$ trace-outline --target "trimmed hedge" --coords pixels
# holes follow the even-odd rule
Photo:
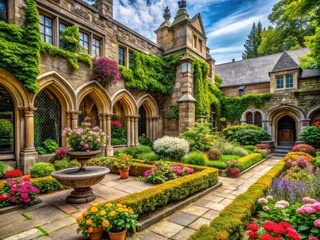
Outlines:
[[[192,167],[196,172],[193,174],[172,180],[148,189],[141,192],[134,193],[114,200],[112,202],[124,204],[130,207],[134,210],[136,214],[142,215],[143,214],[147,214],[160,208],[164,206],[170,202],[179,201],[197,192],[207,188],[215,185],[218,181],[218,171],[217,169],[198,166],[194,166],[185,164],[185,166]],[[143,164],[139,163],[133,163],[130,169],[130,175],[141,175],[145,170],[150,169],[152,165]],[[100,203],[104,205],[107,203]],[[116,169],[112,169],[112,173],[113,171]]]
[[[192,235],[187,240],[235,240],[240,239],[243,235],[244,229],[249,222],[252,215],[256,208],[256,203],[258,199],[264,196],[267,190],[271,185],[273,177],[274,178],[281,174],[285,167],[285,162],[282,160],[277,164],[263,176],[259,179],[252,185],[249,188],[246,192],[240,195],[230,204],[226,208],[220,212],[219,216],[212,221],[211,221],[210,225],[204,225]]]
[[[239,165],[241,171],[243,171],[256,163],[262,160],[262,155],[259,153],[253,153],[249,155],[241,158],[238,160],[240,164]]]
[[[46,176],[48,177],[35,178],[30,180],[30,182],[33,186],[37,187],[40,191],[40,193],[50,193],[56,191],[62,190],[66,187],[61,184],[55,179],[50,176]]]

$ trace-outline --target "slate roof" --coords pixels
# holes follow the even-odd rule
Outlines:
[[[320,69],[305,69],[307,70],[303,70],[301,76],[301,78],[308,78],[319,77],[320,75]]]
[[[271,72],[272,73],[279,72],[287,70],[295,70],[300,68],[298,64],[292,59],[286,51],[283,53],[278,61]]]
[[[248,85],[252,84],[270,82],[269,72],[272,71],[283,54],[283,53],[276,54],[244,60],[227,63],[221,64],[215,66],[215,72],[221,77],[225,80],[222,87],[233,86]],[[299,62],[298,57],[303,55],[309,52],[309,49],[305,48],[286,52],[294,61],[297,67]]]

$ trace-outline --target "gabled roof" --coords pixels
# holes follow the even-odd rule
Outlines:
[[[206,36],[205,31],[202,20],[201,15],[200,13],[196,14],[191,20],[191,24],[201,33],[205,36]]]
[[[271,72],[283,54],[282,52],[277,54],[269,55],[265,56],[227,63],[221,64],[215,66],[215,71],[218,75],[224,79],[223,87],[232,86],[236,86],[252,84],[270,82],[269,72]],[[309,49],[305,48],[302,48],[297,50],[289,51],[287,53],[293,60],[298,66],[299,61],[298,57],[303,55],[309,52]]]
[[[276,64],[273,69],[270,73],[280,72],[282,71],[291,70],[295,70],[300,68],[298,64],[294,61],[286,51],[285,50]]]

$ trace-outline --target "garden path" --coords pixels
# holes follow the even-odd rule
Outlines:
[[[219,177],[219,182],[223,183],[222,187],[217,189],[193,203],[185,207],[173,215],[136,234],[127,240],[185,240],[204,224],[209,224],[211,220],[218,216],[219,212],[226,206],[231,203],[234,198],[245,191],[261,176],[271,169],[281,158],[274,157],[262,163],[236,179],[223,177]],[[31,207],[0,215],[0,239],[11,240],[39,239],[44,240],[50,239],[55,240],[78,240],[83,239],[81,235],[76,233],[77,225],[75,221],[76,216],[91,204],[67,204],[64,200],[71,190],[70,189],[55,193],[41,196],[42,203],[35,205]],[[153,185],[142,182],[137,182],[131,177],[127,180],[120,180],[118,175],[112,174],[107,174],[103,181],[92,187],[97,196],[96,202],[101,202],[118,198],[127,194],[144,190],[153,186]],[[49,236],[44,235],[48,232]]]
[[[221,182],[222,186],[212,192],[180,210],[180,211],[142,231],[127,239],[134,240],[185,240],[203,225],[208,224],[228,205],[239,195],[243,193],[259,178],[266,173],[277,163],[282,159],[279,157],[272,157],[242,175],[238,178],[219,177],[219,182]]]

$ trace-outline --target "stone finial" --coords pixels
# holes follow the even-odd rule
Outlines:
[[[168,7],[169,6],[167,6],[164,11],[164,15],[163,16],[166,21],[169,21],[171,16],[170,11]]]
[[[185,0],[182,0],[178,2],[179,8],[180,9],[185,9],[187,6],[187,4]]]

